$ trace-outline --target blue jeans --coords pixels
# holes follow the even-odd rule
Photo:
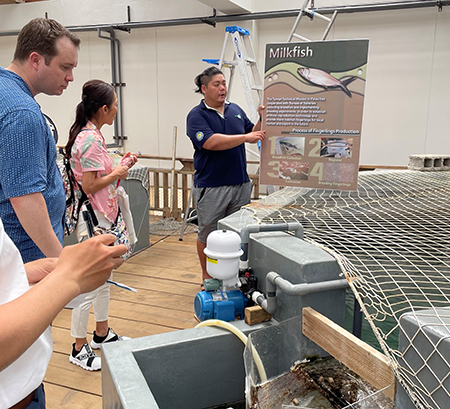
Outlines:
[[[28,405],[26,409],[45,409],[46,405],[45,397],[45,393],[43,384],[41,384],[41,385],[35,392],[35,396],[32,402]]]

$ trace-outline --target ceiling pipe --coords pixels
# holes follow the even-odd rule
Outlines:
[[[253,13],[225,15],[215,15],[207,17],[198,17],[174,19],[150,21],[97,25],[75,26],[66,26],[70,31],[79,32],[113,29],[127,31],[132,29],[190,25],[203,24],[215,25],[216,23],[246,21],[278,18],[297,17],[300,9],[292,10],[276,11]],[[440,7],[450,5],[450,0],[416,0],[414,1],[406,1],[391,3],[383,3],[363,5],[318,8],[313,10],[321,14],[332,14],[335,10],[341,14],[360,12],[383,11],[430,7]],[[0,36],[9,36],[18,35],[19,30],[14,31],[0,31]]]
[[[109,33],[109,36],[105,36],[101,34],[101,29],[96,30],[99,38],[105,39],[110,41],[111,54],[111,65],[112,85],[115,89],[118,99],[118,111],[114,123],[114,132],[113,139],[116,141],[112,144],[107,144],[107,148],[123,147],[124,143],[123,141],[128,138],[124,136],[123,117],[123,108],[122,87],[126,85],[122,82],[121,67],[121,58],[120,41],[115,36],[114,29],[110,28],[104,30]]]

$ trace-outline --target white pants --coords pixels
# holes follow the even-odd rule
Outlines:
[[[87,334],[87,329],[91,305],[93,306],[95,321],[98,322],[102,322],[108,320],[109,305],[110,297],[110,285],[106,283],[95,290],[87,294],[83,302],[77,307],[73,309],[71,321],[71,336],[75,338],[86,338]],[[77,225],[76,231],[78,242],[85,236],[86,226],[81,217]],[[95,211],[100,226],[105,227],[109,227],[113,224],[103,216],[99,211]],[[112,273],[110,278],[112,278]]]

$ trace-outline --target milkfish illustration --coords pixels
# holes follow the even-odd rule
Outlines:
[[[349,78],[342,81],[338,80],[327,72],[319,69],[302,67],[297,69],[297,71],[300,76],[312,84],[319,86],[325,89],[334,88],[341,88],[350,98],[352,95],[347,86],[357,78],[354,76]]]

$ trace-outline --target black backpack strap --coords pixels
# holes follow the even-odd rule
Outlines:
[[[86,195],[86,200],[84,201],[84,205],[85,203],[87,209],[91,216],[92,222],[94,226],[98,226],[99,223],[91,204],[89,200]],[[82,195],[85,195],[84,191],[82,191]]]
[[[75,186],[81,193],[79,209],[77,211],[78,215],[82,205],[85,204],[87,209],[89,212],[94,226],[98,226],[98,220],[86,193],[84,191],[81,184],[77,181],[72,169],[69,158],[64,157],[64,164],[68,176],[69,182],[71,185],[71,191],[73,195]]]
[[[55,144],[57,144],[58,140],[58,133],[56,125],[50,117],[44,113],[42,113],[48,124],[53,137],[55,141]]]

